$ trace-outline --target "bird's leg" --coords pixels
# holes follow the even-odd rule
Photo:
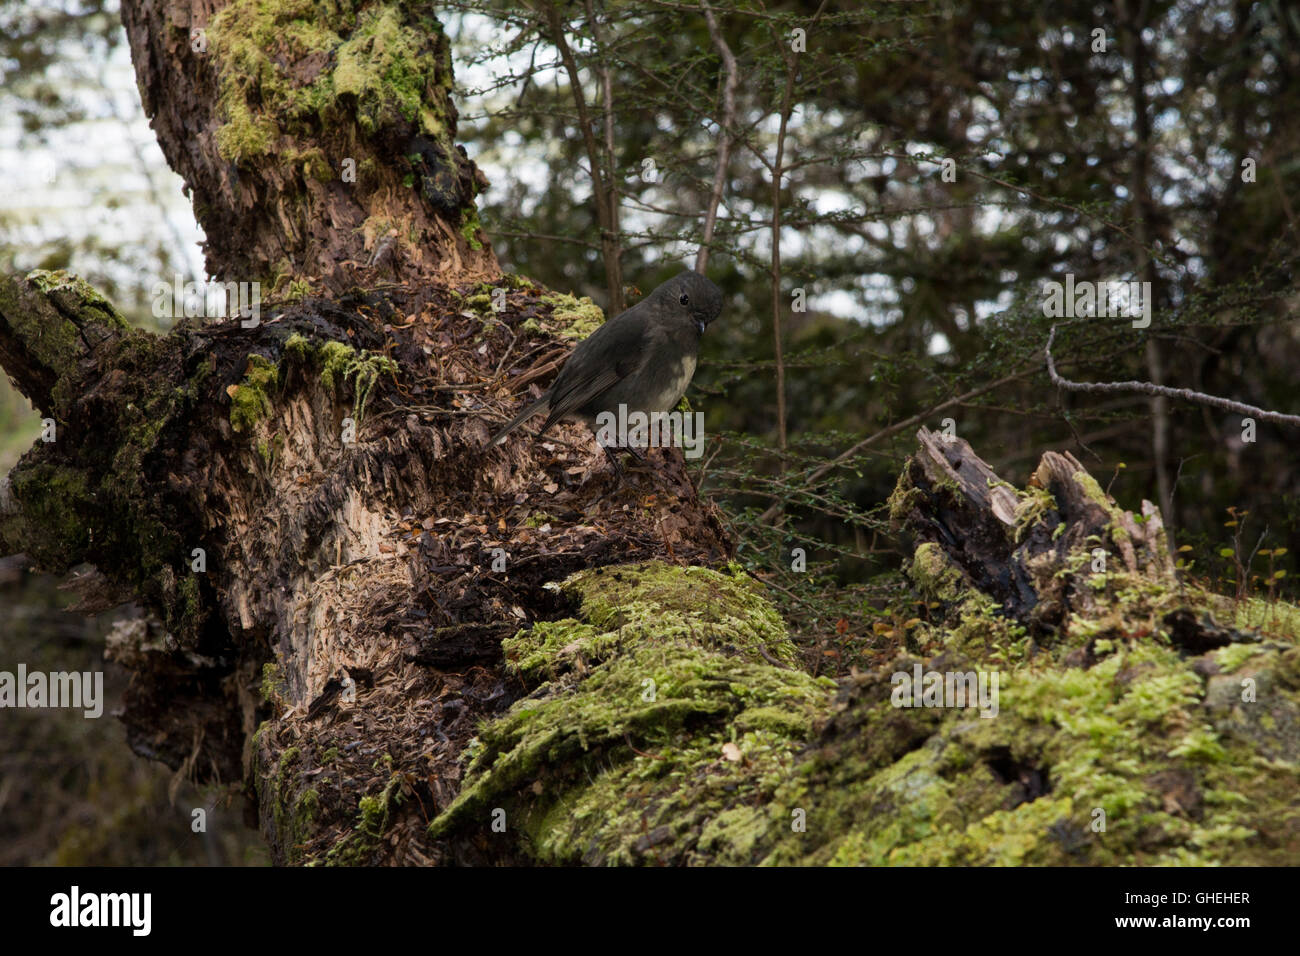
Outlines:
[[[618,459],[618,452],[617,448],[601,444],[615,475],[615,482],[612,488],[608,489],[590,503],[589,507],[594,508],[608,497],[621,491],[630,485]]]
[[[605,453],[615,473],[619,485],[626,483],[626,476],[623,471],[618,459],[618,452],[616,448],[612,446],[602,444],[601,446]]]

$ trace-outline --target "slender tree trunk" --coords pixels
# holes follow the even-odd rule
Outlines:
[[[1131,9],[1132,0],[1121,0],[1120,9],[1125,25],[1126,56],[1133,68],[1132,99],[1136,145],[1130,186],[1135,212],[1135,251],[1137,275],[1151,288],[1152,310],[1158,297],[1159,277],[1149,253],[1150,244],[1153,240],[1150,215],[1153,204],[1148,180],[1151,142],[1151,121],[1145,88],[1147,69],[1147,52],[1141,34],[1148,20],[1149,0],[1137,0],[1137,10]],[[1169,472],[1169,405],[1166,397],[1156,395],[1150,399],[1152,422],[1152,455],[1159,502],[1172,536],[1175,529],[1175,513],[1173,507],[1173,488]],[[1165,384],[1163,362],[1157,340],[1149,329],[1144,351],[1150,379],[1157,387]]]
[[[565,34],[565,26],[558,3],[547,0],[547,15],[551,41],[556,45],[568,77],[590,166],[593,194],[601,236],[601,249],[606,275],[609,315],[616,315],[623,310],[623,285],[621,263],[622,248],[618,225],[618,201],[617,186],[612,177],[613,163],[612,86],[606,85],[605,120],[607,147],[604,162],[594,133],[593,124],[581,83],[580,73]]]

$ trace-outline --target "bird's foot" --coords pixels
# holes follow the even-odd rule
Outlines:
[[[591,504],[597,504],[612,495],[629,488],[636,491],[636,483],[630,480],[628,474],[620,462],[619,457],[619,451],[626,451],[630,453],[638,465],[630,470],[636,472],[643,471],[642,466],[646,465],[648,460],[645,454],[641,449],[630,446],[621,447],[602,445],[604,451],[615,477],[614,485]]]

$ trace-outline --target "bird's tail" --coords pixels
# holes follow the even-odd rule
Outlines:
[[[548,392],[535,402],[530,404],[498,432],[493,438],[491,444],[495,446],[503,443],[507,436],[525,422],[537,414],[547,409],[550,397]]]

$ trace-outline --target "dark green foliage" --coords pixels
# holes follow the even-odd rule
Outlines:
[[[934,429],[946,418],[1010,480],[1022,482],[1046,448],[1070,449],[1126,500],[1160,500],[1150,401],[1058,393],[1043,372],[1043,283],[1057,278],[1153,281],[1153,325],[1142,331],[1125,319],[1065,319],[1054,350],[1063,375],[1079,381],[1151,380],[1148,341],[1153,339],[1165,382],[1293,413],[1297,354],[1292,295],[1300,178],[1285,158],[1296,153],[1300,25],[1278,2],[1157,2],[1148,7],[1140,42],[1121,5],[1073,1],[1048,7],[1023,2],[838,5],[728,6],[718,22],[740,66],[734,146],[708,272],[730,294],[724,318],[709,331],[691,399],[716,438],[696,473],[705,491],[724,501],[741,540],[740,559],[781,583],[783,610],[848,653],[877,641],[861,616],[887,610],[882,632],[901,640],[895,571],[907,550],[880,513],[916,427],[898,428],[814,479],[813,474],[865,438],[915,416]],[[603,155],[621,190],[623,275],[644,291],[696,249],[713,180],[722,114],[722,63],[702,13],[661,5],[600,5],[563,8],[601,150],[606,116],[599,71],[611,71],[614,156]],[[515,51],[519,70],[490,89],[462,129],[471,155],[504,168],[479,206],[502,262],[555,287],[607,298],[584,147],[570,88],[545,31],[545,18],[487,2],[470,5],[493,19],[451,25],[463,60]],[[1225,508],[1250,510],[1265,547],[1300,548],[1294,489],[1300,486],[1295,434],[1261,424],[1254,445],[1241,443],[1241,419],[1173,402],[1162,469],[1174,492],[1169,523],[1194,572],[1222,576]],[[779,447],[771,275],[772,169],[790,68],[792,116],[783,155],[780,293],[788,444]],[[548,181],[539,192],[514,172],[545,152]],[[808,573],[790,572],[792,547],[807,551]],[[806,51],[791,57],[790,36],[806,29]],[[791,310],[797,288],[808,296],[807,312]],[[1242,181],[1245,159],[1255,159],[1256,182]],[[940,175],[946,158],[955,160],[955,182]],[[638,175],[652,158],[659,183]],[[853,624],[841,639],[834,625],[843,617]]]

